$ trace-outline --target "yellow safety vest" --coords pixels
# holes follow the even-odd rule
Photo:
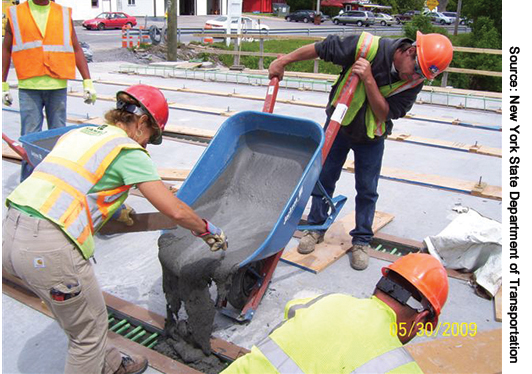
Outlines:
[[[106,170],[118,155],[122,149],[140,149],[145,151],[138,143],[126,136],[122,130],[113,126],[106,125],[98,127],[85,127],[73,130],[61,137],[52,150],[35,169],[32,173],[14,192],[21,188],[30,193],[17,193],[16,204],[31,207],[56,224],[74,241],[86,259],[92,256],[94,249],[94,240],[93,235],[112,215],[121,205],[127,197],[131,185],[126,185],[116,188],[95,193],[89,192],[102,178]]]
[[[72,40],[71,9],[59,5],[54,2],[50,2],[50,9],[45,34],[43,35],[32,16],[28,2],[26,2],[9,8],[8,16],[13,36],[12,56],[18,79],[25,79],[42,76],[48,76],[58,79],[74,79],[76,66],[74,50]]]
[[[328,294],[309,300],[296,300],[287,304],[285,315],[287,319],[264,340],[252,348],[251,353],[241,357],[225,370],[221,374],[247,374],[251,373],[272,374],[317,374],[369,373],[418,374],[423,372],[396,336],[392,334],[391,325],[396,322],[396,316],[392,309],[380,300],[374,297],[370,299],[358,299],[348,295],[338,294]]]
[[[379,37],[363,31],[359,39],[356,50],[355,61],[361,57],[366,59],[371,63],[374,59],[377,53],[379,46]],[[367,99],[364,84],[358,84],[352,101],[346,113],[342,122],[342,126],[346,126],[351,123],[362,106]],[[376,136],[382,136],[386,130],[385,123],[377,121],[374,113],[369,104],[366,109],[365,120],[367,132],[367,136],[372,139]],[[424,81],[424,78],[412,81],[399,81],[389,85],[389,84],[379,87],[379,90],[384,97],[389,97],[409,89],[416,86]],[[336,106],[338,100],[343,87],[350,75],[351,67],[348,72],[339,83],[332,101],[332,105]]]

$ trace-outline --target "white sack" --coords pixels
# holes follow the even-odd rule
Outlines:
[[[441,261],[446,268],[464,270],[474,273],[477,284],[484,288],[493,298],[502,283],[502,229],[500,223],[482,216],[470,208],[466,213],[459,214],[440,234],[428,237],[424,240],[430,253]]]

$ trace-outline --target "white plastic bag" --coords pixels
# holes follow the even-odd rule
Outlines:
[[[430,253],[441,261],[447,268],[474,272],[476,283],[487,291],[493,298],[502,284],[502,228],[499,222],[482,216],[471,208],[467,212],[459,214],[442,232],[435,236],[429,236],[424,240]]]

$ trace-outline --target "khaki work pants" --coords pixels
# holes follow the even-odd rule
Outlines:
[[[108,318],[104,299],[90,262],[84,259],[81,253],[68,237],[54,224],[46,220],[32,217],[15,209],[10,208],[3,226],[3,236],[2,251],[3,269],[9,273],[22,279],[31,290],[43,300],[69,338],[65,373],[86,374],[112,374],[119,368],[121,361],[121,353],[115,348],[107,345]],[[69,295],[65,301],[57,301],[51,297],[52,290],[58,290]]]

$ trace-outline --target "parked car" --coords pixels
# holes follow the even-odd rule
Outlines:
[[[456,20],[457,14],[456,12],[442,12],[444,15],[450,18],[453,24],[454,24],[455,20]],[[464,25],[469,24],[468,20],[465,18],[460,17],[459,23],[460,25]]]
[[[422,14],[420,13],[422,12],[415,10],[411,10],[401,14],[394,15],[394,17],[396,20],[397,24],[403,24],[406,22],[411,21],[414,16]]]
[[[452,22],[451,18],[447,17],[443,13],[439,12],[429,12],[424,14],[432,20],[432,22],[437,23],[443,25],[450,25]]]
[[[394,22],[394,18],[391,16],[387,14],[383,13],[375,13],[375,24],[379,24],[382,26],[391,26]]]
[[[137,24],[136,18],[128,15],[122,12],[105,12],[100,14],[95,18],[83,21],[82,26],[89,30],[94,29],[102,30],[107,29],[121,28],[124,26],[128,25],[131,27],[136,26]]]
[[[298,10],[288,14],[285,16],[285,20],[289,22],[294,21],[298,22],[301,21],[305,23],[312,22],[314,22],[314,17],[316,13],[316,11],[312,10]],[[325,22],[324,21],[329,19],[330,18],[322,13],[321,16],[321,22]]]
[[[348,11],[333,17],[333,23],[337,25],[341,24],[345,25],[349,23],[351,24],[355,24],[360,27],[364,25],[367,27],[375,23],[375,16],[372,12],[368,11]]]
[[[240,17],[241,23],[240,30],[269,30],[269,26],[265,24],[261,23],[260,24],[255,20],[248,17]],[[205,29],[221,29],[226,28],[226,25],[228,18],[227,16],[221,16],[214,19],[207,20],[205,24]],[[237,30],[239,17],[235,17],[231,19],[231,24],[230,26],[231,30]]]

